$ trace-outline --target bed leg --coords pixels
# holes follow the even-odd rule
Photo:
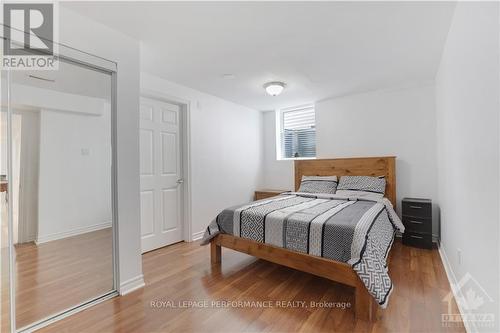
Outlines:
[[[354,296],[355,307],[354,307],[356,319],[360,320],[371,321],[375,320],[376,305],[373,298],[369,293],[364,285],[360,282],[355,288]]]
[[[215,240],[214,240],[210,243],[211,253],[211,263],[214,264],[220,264],[221,262],[221,246],[216,244]]]

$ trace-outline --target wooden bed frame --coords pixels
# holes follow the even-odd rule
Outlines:
[[[335,281],[354,288],[354,310],[357,319],[372,321],[376,317],[377,305],[373,298],[368,292],[365,286],[351,266],[345,263],[333,260],[301,253],[235,236],[224,234],[219,234],[211,240],[211,262],[215,265],[221,265],[221,246],[241,252],[275,263]],[[386,196],[396,207],[396,182],[395,157],[342,158],[336,159],[295,160],[295,190],[299,188],[302,175],[315,176],[321,176],[334,175],[338,176],[353,175],[386,176]]]

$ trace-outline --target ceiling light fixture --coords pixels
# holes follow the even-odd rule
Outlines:
[[[276,82],[269,82],[265,84],[263,86],[268,94],[272,96],[276,96],[282,93],[286,85],[284,82],[274,81]]]

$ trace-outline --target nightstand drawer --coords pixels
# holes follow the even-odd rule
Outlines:
[[[432,233],[432,220],[430,219],[421,218],[415,217],[403,216],[402,220],[405,227],[405,230],[417,232],[428,233]]]
[[[432,247],[432,235],[428,233],[421,233],[409,231],[405,230],[404,234],[403,235],[403,244],[423,248],[431,249]]]
[[[403,201],[402,212],[403,216],[419,217],[424,218],[431,218],[432,216],[432,205],[429,203],[409,202],[408,200],[407,202]]]

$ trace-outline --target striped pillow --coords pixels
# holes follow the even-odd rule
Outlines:
[[[364,193],[369,193],[378,195],[379,197],[383,197],[385,193],[386,181],[384,177],[358,176],[342,176],[339,183],[338,188],[337,194],[345,194],[355,192],[359,192],[360,195]]]
[[[337,187],[338,181],[336,176],[302,176],[300,188],[299,188],[298,192],[315,193],[320,193],[335,194]]]

